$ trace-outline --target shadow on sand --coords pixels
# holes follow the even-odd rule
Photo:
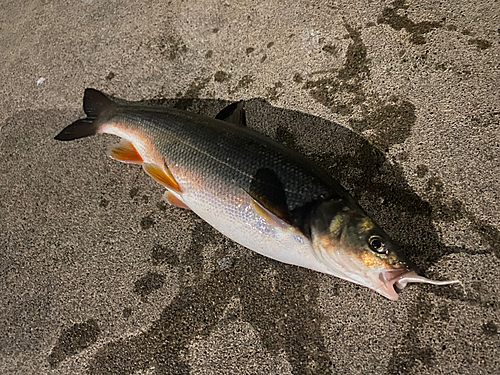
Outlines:
[[[156,367],[160,374],[189,374],[186,352],[194,337],[208,335],[220,321],[231,299],[238,298],[242,309],[229,319],[238,319],[250,323],[259,334],[265,347],[273,354],[284,352],[295,374],[330,373],[332,366],[321,332],[321,316],[316,302],[319,294],[318,275],[310,270],[286,265],[258,256],[252,256],[230,259],[224,267],[217,267],[208,277],[203,275],[203,250],[209,243],[217,247],[218,259],[224,258],[228,248],[235,245],[193,214],[192,219],[196,224],[192,234],[192,242],[181,258],[177,249],[165,249],[170,252],[169,257],[161,257],[158,251],[162,245],[153,250],[152,257],[177,267],[179,274],[180,292],[147,332],[106,344],[96,352],[89,368],[90,374],[120,374]],[[306,114],[273,107],[261,99],[252,99],[246,105],[249,126],[274,138],[320,165],[336,178],[401,247],[408,257],[424,271],[442,257],[454,253],[470,251],[463,248],[446,246],[441,242],[432,223],[433,219],[453,221],[467,216],[484,241],[492,245],[500,240],[499,231],[467,214],[460,202],[448,199],[442,193],[439,180],[425,176],[431,203],[423,201],[410,188],[399,165],[386,159],[385,154],[354,132],[337,124]],[[145,104],[157,104],[189,110],[213,116],[227,103],[214,100],[188,99],[152,100]],[[459,288],[443,287],[433,291],[450,299],[459,299],[475,305],[482,302],[465,296]],[[389,371],[396,373],[399,368],[411,366],[411,345],[403,356],[393,355]],[[274,287],[270,288],[261,275],[272,270]],[[176,209],[158,205],[159,210]],[[287,311],[287,320],[283,321],[283,311]]]

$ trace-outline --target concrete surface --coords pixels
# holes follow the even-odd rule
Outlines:
[[[162,1],[100,0],[23,2],[3,0],[0,15],[0,195],[0,292],[0,374],[500,374],[500,282],[500,197],[499,2],[485,1],[255,1]],[[396,303],[342,280],[266,259],[232,243],[191,213],[161,204],[162,188],[146,176],[139,167],[117,163],[105,156],[106,147],[117,140],[104,135],[69,143],[55,142],[53,136],[80,116],[84,88],[93,87],[127,100],[151,100],[213,115],[228,102],[246,98],[249,125],[281,141],[330,170],[392,236],[427,275],[439,279],[459,278],[464,284],[442,287],[419,285],[408,287]]]

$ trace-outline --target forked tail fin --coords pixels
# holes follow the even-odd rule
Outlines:
[[[93,135],[97,133],[100,124],[96,121],[101,114],[113,104],[113,101],[103,93],[95,89],[87,88],[84,94],[84,101],[83,105],[85,113],[87,114],[87,118],[78,120],[73,123],[62,130],[54,139],[62,141],[68,141]]]

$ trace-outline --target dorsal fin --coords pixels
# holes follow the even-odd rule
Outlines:
[[[238,125],[242,126],[246,126],[246,116],[244,108],[244,101],[240,101],[231,104],[223,108],[214,118],[221,120]]]
[[[98,117],[103,111],[113,104],[113,101],[109,98],[103,93],[97,90],[90,88],[86,88],[84,95],[84,102],[83,107],[88,119],[94,119]]]

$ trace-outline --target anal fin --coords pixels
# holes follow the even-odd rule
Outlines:
[[[132,143],[124,139],[122,139],[120,143],[108,151],[109,156],[119,161],[127,163],[140,164],[144,163],[142,158],[135,147],[134,147]]]
[[[166,202],[172,205],[177,207],[186,209],[190,210],[190,208],[183,202],[171,192],[168,190],[167,190],[164,195],[163,198]]]
[[[168,189],[174,191],[178,193],[183,193],[179,185],[175,179],[166,165],[162,168],[156,164],[148,163],[143,163],[142,165],[147,174],[148,174],[155,180],[166,187]]]

